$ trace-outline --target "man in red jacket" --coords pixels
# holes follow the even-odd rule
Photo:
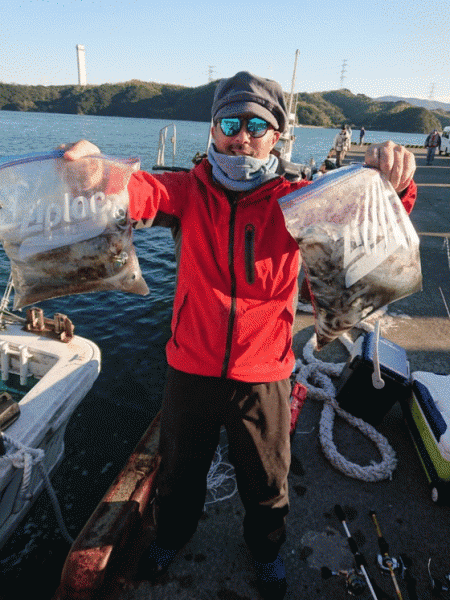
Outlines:
[[[178,270],[172,322],[172,334],[167,346],[168,373],[162,412],[160,446],[161,464],[158,475],[156,503],[157,538],[144,555],[143,566],[150,578],[162,573],[195,531],[204,506],[207,474],[224,424],[228,436],[230,460],[234,463],[238,488],[245,508],[244,537],[251,552],[262,595],[273,600],[284,597],[286,590],[285,570],[279,551],[285,535],[285,521],[288,510],[288,474],[290,463],[290,377],[293,367],[292,332],[298,293],[299,247],[287,231],[277,199],[308,183],[304,181],[291,181],[280,173],[280,163],[272,151],[287,123],[287,113],[282,90],[278,83],[241,71],[233,77],[219,81],[212,106],[212,143],[207,158],[189,172],[152,175],[141,171],[132,176],[129,183],[130,215],[138,228],[158,224],[171,225],[176,233]],[[402,147],[389,142],[369,147],[365,162],[380,169],[388,177],[410,212],[415,199],[414,156]],[[82,140],[65,153],[66,159],[73,160],[100,150],[88,142]],[[96,174],[91,174],[93,186]]]

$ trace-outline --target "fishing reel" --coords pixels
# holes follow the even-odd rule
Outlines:
[[[395,571],[399,569],[400,567],[399,561],[394,557],[384,556],[378,553],[377,558],[377,562],[380,569],[384,571],[388,571],[389,573],[390,569],[389,564],[390,564],[392,569]]]
[[[322,578],[328,579],[334,576],[337,576],[345,578],[345,587],[346,591],[349,595],[356,596],[361,596],[365,592],[366,588],[366,583],[364,578],[361,573],[354,569],[348,570],[343,570],[333,571],[326,567],[322,567],[321,571],[322,573]]]

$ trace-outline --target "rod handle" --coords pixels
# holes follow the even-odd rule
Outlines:
[[[381,553],[388,557],[389,554],[389,547],[384,537],[379,537],[378,539],[378,543]]]
[[[335,513],[337,517],[341,522],[344,521],[345,521],[345,514],[341,506],[337,504],[335,506]]]

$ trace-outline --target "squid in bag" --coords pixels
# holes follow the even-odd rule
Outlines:
[[[421,290],[422,282],[418,236],[394,188],[377,170],[360,164],[353,164],[327,174],[308,186],[279,199],[280,204],[288,231],[298,242],[312,298],[318,349],[353,327],[363,319],[381,307]]]
[[[119,159],[98,154],[71,162],[63,159],[63,149],[54,151],[0,159],[0,239],[10,261],[14,293],[14,310],[53,297],[89,292],[116,290],[146,295],[149,290],[143,278],[133,243],[131,222],[128,216],[128,199],[127,185],[130,175],[140,167],[138,159]],[[97,171],[103,174],[100,182],[93,190],[82,189],[86,171]]]

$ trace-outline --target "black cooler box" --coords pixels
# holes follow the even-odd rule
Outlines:
[[[411,393],[410,368],[406,352],[403,348],[380,336],[378,343],[378,353],[381,376],[384,382],[384,388],[376,389],[371,381],[374,370],[373,359],[376,340],[375,332],[371,332],[357,339],[353,351],[338,380],[336,399],[340,407],[346,411],[372,425],[378,425],[396,402],[407,398]]]

